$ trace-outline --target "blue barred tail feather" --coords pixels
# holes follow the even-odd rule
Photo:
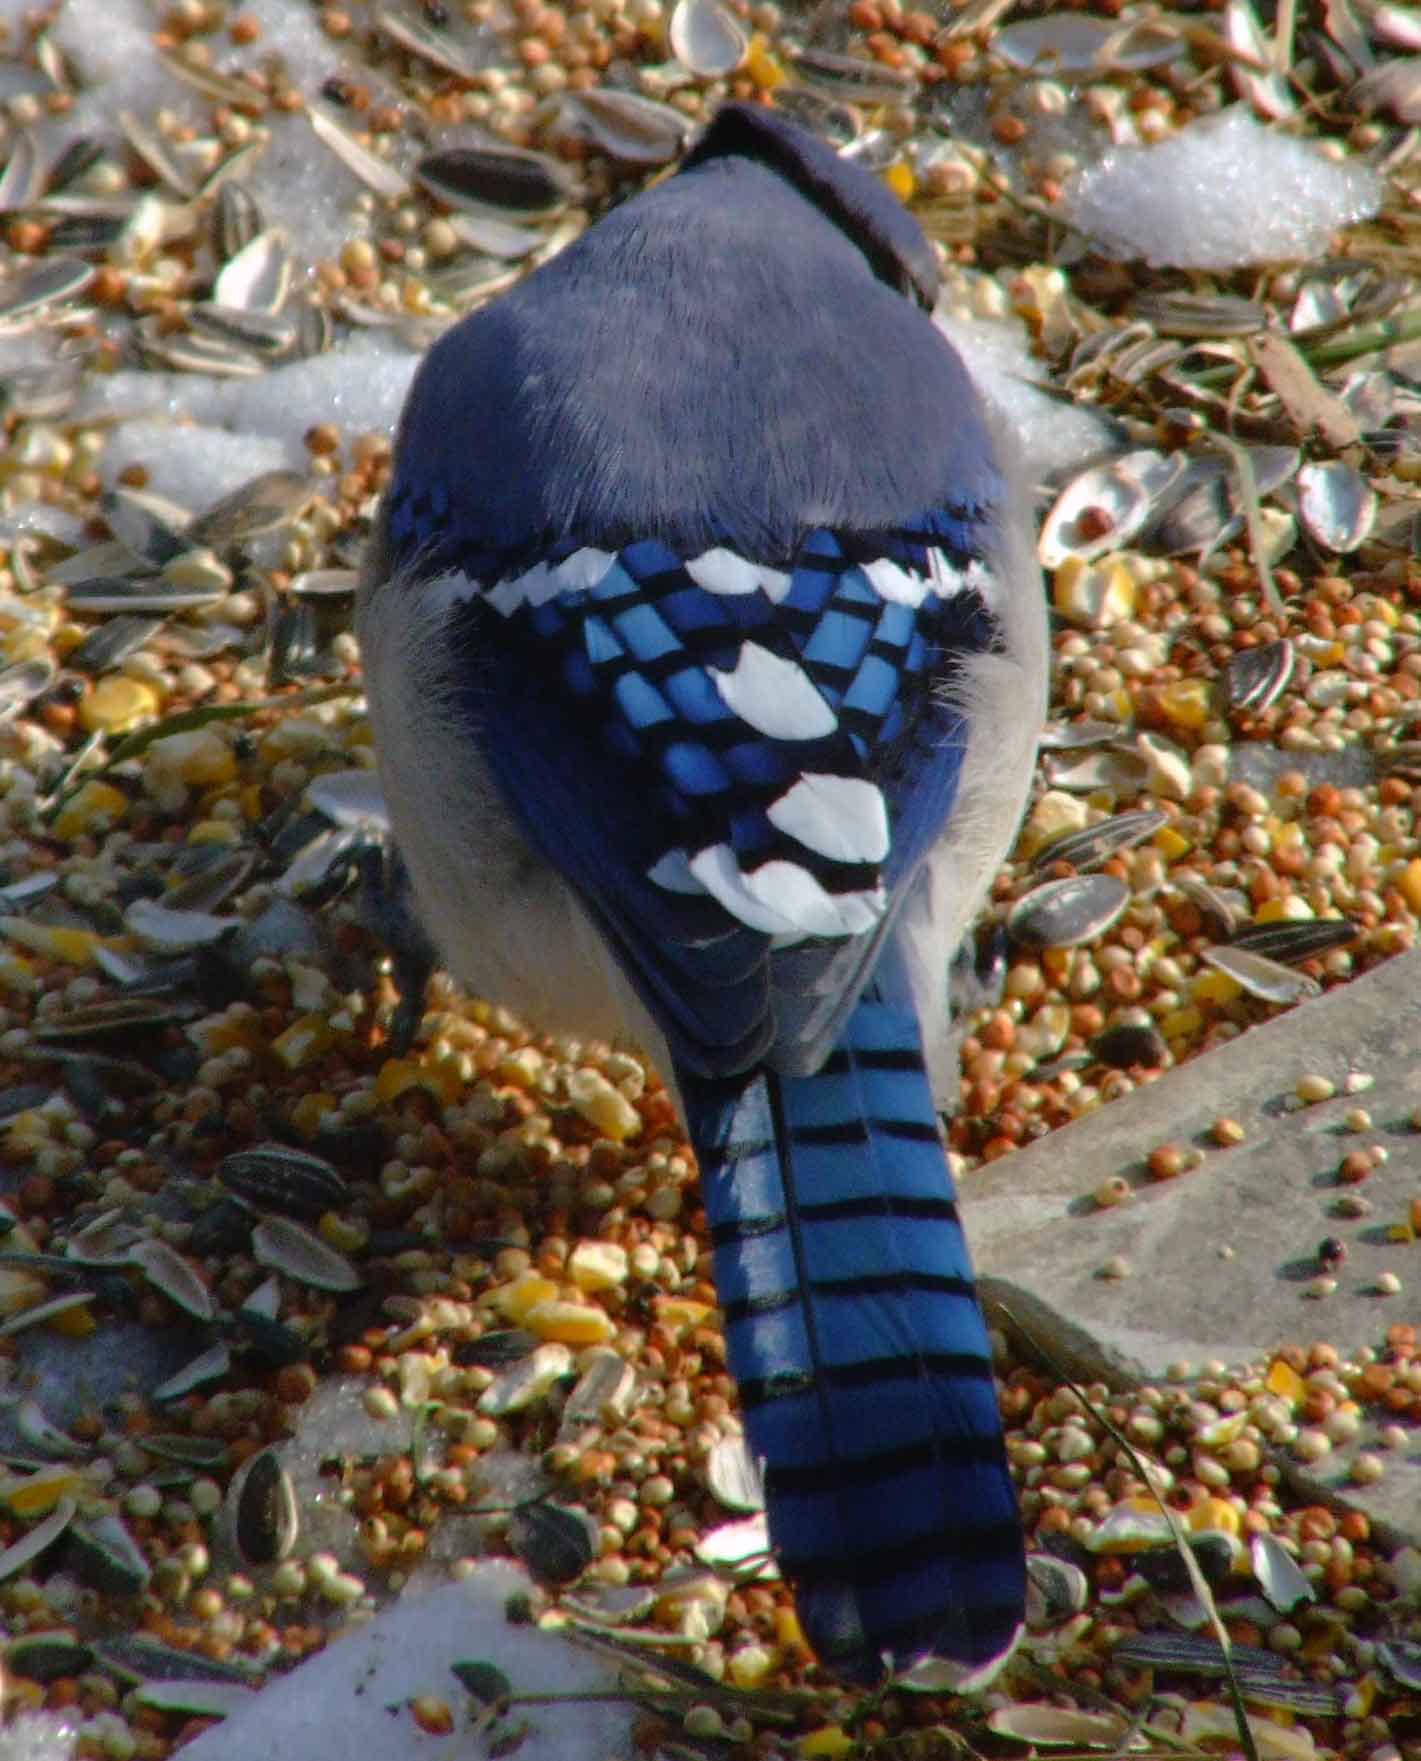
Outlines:
[[[1024,1562],[1016,1499],[1005,1460],[989,1347],[924,1064],[917,1017],[906,995],[892,996],[882,968],[849,1017],[837,1048],[816,1075],[788,1077],[763,1070],[748,1079],[681,1078],[714,1249],[730,1366],[739,1384],[751,1450],[764,1464],[770,1533],[782,1571],[794,1586],[802,1625],[819,1658],[838,1674],[871,1685],[896,1670],[932,1651],[966,1664],[984,1664],[1010,1646],[1024,1606]]]

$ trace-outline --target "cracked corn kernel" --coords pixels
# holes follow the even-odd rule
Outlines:
[[[626,1250],[614,1243],[588,1240],[579,1242],[570,1255],[567,1264],[568,1275],[574,1285],[588,1293],[619,1286],[626,1281],[628,1274],[628,1259]]]
[[[642,1127],[641,1116],[633,1104],[597,1070],[583,1068],[573,1072],[567,1079],[568,1102],[580,1116],[614,1142],[623,1142],[639,1134]]]
[[[121,734],[158,713],[161,707],[159,696],[152,686],[138,680],[116,674],[100,679],[79,704],[78,719],[86,731]]]
[[[68,964],[86,966],[93,962],[96,948],[101,944],[101,938],[93,932],[38,924],[22,917],[0,916],[0,933],[34,952],[47,955]]]
[[[297,1019],[271,1042],[271,1050],[289,1070],[297,1070],[317,1059],[334,1044],[337,1035],[324,1015],[308,1014]]]
[[[534,1304],[522,1314],[522,1324],[539,1338],[579,1347],[606,1343],[615,1335],[615,1327],[608,1315],[600,1308],[567,1300],[549,1300]]]
[[[526,1271],[496,1292],[495,1300],[502,1313],[512,1320],[521,1324],[535,1307],[551,1303],[559,1296],[559,1287],[557,1283],[533,1271]]]
[[[129,799],[121,790],[96,779],[90,779],[76,792],[57,814],[53,827],[56,837],[67,839],[77,837],[101,822],[113,823],[122,819],[129,810]]]

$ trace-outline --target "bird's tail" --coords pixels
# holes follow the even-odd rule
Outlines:
[[[770,1535],[815,1653],[835,1673],[871,1685],[929,1652],[978,1665],[1006,1650],[1023,1615],[1024,1561],[1016,1499],[1007,1469],[986,1334],[924,1064],[918,1022],[912,1006],[871,985],[851,1014],[837,1049],[813,1077],[782,1077],[768,1071],[729,1081],[680,1076],[714,1248],[730,1368],[738,1381],[751,1451],[764,1462]]]

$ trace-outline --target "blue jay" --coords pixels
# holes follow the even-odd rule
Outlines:
[[[505,296],[452,327],[427,354],[409,395],[358,603],[368,702],[392,824],[432,937],[459,978],[546,1026],[611,1037],[630,1029],[673,1078],[697,1154],[726,1334],[752,1452],[763,1463],[771,1540],[815,1652],[839,1676],[869,1684],[931,1652],[977,1666],[1010,1646],[1022,1613],[1025,1565],[983,1323],[935,1109],[928,1059],[947,1038],[947,966],[1017,826],[1045,705],[1045,615],[1026,509],[960,360],[926,315],[937,291],[934,255],[915,221],[870,173],[763,107],[725,105],[675,175],[617,208]]]

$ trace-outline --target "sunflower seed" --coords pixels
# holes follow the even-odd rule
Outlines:
[[[67,656],[67,664],[76,670],[94,675],[116,668],[126,659],[147,646],[164,626],[165,618],[134,615],[117,615],[98,626]]]
[[[1129,902],[1130,892],[1125,883],[1112,875],[1091,874],[1046,883],[1028,893],[1012,907],[1007,919],[1008,936],[1022,949],[1045,949],[1077,946],[1096,938],[1118,919]]]
[[[219,186],[213,214],[214,247],[219,260],[225,262],[236,256],[249,243],[264,230],[264,221],[259,204],[248,186],[233,178],[227,178]]]
[[[222,903],[238,890],[251,874],[256,862],[256,853],[249,849],[233,849],[216,846],[190,846],[193,855],[200,859],[188,866],[174,865],[174,873],[182,876],[164,896],[163,903],[175,911],[207,912]]]
[[[19,274],[9,277],[0,287],[0,322],[11,322],[49,306],[59,304],[79,293],[92,282],[95,272],[93,266],[78,258],[54,256]]]
[[[546,243],[548,236],[546,232],[511,222],[493,213],[463,212],[450,215],[449,224],[460,242],[476,252],[508,262],[521,261]]]
[[[1301,962],[1354,942],[1363,932],[1361,926],[1346,919],[1318,919],[1314,920],[1287,920],[1251,925],[1241,929],[1232,937],[1230,945],[1285,964]]]
[[[833,97],[867,105],[899,102],[915,82],[915,76],[907,71],[890,68],[882,63],[857,55],[839,53],[814,47],[802,49],[796,60],[796,69],[805,83],[824,89]]]
[[[408,181],[387,162],[374,154],[331,118],[313,106],[307,105],[305,112],[308,121],[317,138],[361,182],[378,196],[392,202],[406,200],[410,193]]]
[[[51,1631],[20,1634],[10,1640],[4,1650],[4,1663],[7,1673],[46,1685],[61,1678],[79,1676],[89,1669],[95,1657],[91,1647],[63,1632]]]
[[[505,1329],[486,1333],[474,1339],[457,1342],[453,1348],[454,1361],[462,1367],[502,1368],[526,1359],[538,1348],[540,1341],[536,1335],[521,1329]]]
[[[1043,17],[1019,21],[992,34],[991,50],[1015,68],[1034,70],[1046,76],[1074,74],[1102,74],[1114,70],[1143,70],[1177,58],[1187,47],[1178,34],[1148,20],[1122,28],[1118,21],[1069,13],[1051,13]]]
[[[197,1650],[178,1650],[153,1639],[129,1634],[119,1634],[96,1641],[95,1649],[105,1665],[126,1680],[137,1682],[148,1680],[173,1680],[252,1682],[257,1672],[255,1666],[214,1659]]]
[[[105,491],[101,501],[103,514],[116,541],[154,568],[160,568],[187,549],[193,541],[184,534],[192,520],[188,510],[169,500],[149,492],[127,489]]]
[[[1400,1685],[1414,1692],[1421,1689],[1421,1644],[1409,1643],[1399,1638],[1379,1642],[1377,1646],[1378,1660],[1391,1678]]]
[[[1072,556],[1088,561],[1122,546],[1142,528],[1162,496],[1181,473],[1181,458],[1145,450],[1130,453],[1104,466],[1093,467],[1074,478],[1061,493],[1043,523],[1038,546],[1039,558],[1045,568],[1055,569]]]
[[[1316,1591],[1291,1554],[1273,1534],[1255,1534],[1250,1543],[1250,1556],[1255,1576],[1267,1600],[1276,1611],[1283,1613],[1289,1612],[1301,1603],[1316,1600]]]
[[[355,770],[324,773],[307,784],[306,799],[337,826],[352,828],[373,828],[386,832],[389,828],[388,809],[378,777],[373,771]]]
[[[314,490],[305,475],[287,470],[275,470],[256,476],[214,504],[194,520],[186,535],[190,544],[221,551],[278,530],[293,522],[311,499]]]
[[[246,1563],[256,1566],[272,1565],[289,1556],[295,1546],[300,1528],[299,1510],[293,1483],[274,1450],[266,1448],[250,1458],[234,1477],[229,1492],[228,1506],[237,1547]]]
[[[1243,921],[1248,901],[1240,894],[1230,894],[1214,887],[1189,870],[1179,870],[1170,875],[1169,884],[1191,902],[1212,925],[1215,934],[1222,938],[1232,939]]]
[[[653,166],[667,163],[683,150],[690,132],[689,118],[671,106],[625,92],[603,87],[577,93],[569,102],[572,114],[580,121],[585,136],[610,157],[626,164]]]
[[[1092,794],[1104,790],[1117,795],[1128,795],[1144,787],[1149,777],[1149,765],[1141,753],[1097,747],[1049,760],[1045,768],[1050,786],[1070,792]]]
[[[256,1683],[246,1684],[211,1681],[147,1681],[134,1690],[133,1699],[139,1705],[159,1712],[184,1714],[192,1717],[221,1719],[241,1712],[256,1699]]]
[[[1055,1625],[1084,1609],[1089,1599],[1089,1580],[1083,1570],[1072,1562],[1048,1553],[1028,1554],[1026,1561],[1029,1600],[1039,1605],[1027,1618],[1037,1627]]]
[[[269,1368],[281,1368],[308,1360],[311,1354],[310,1342],[305,1335],[244,1305],[235,1312],[232,1321],[233,1334],[240,1346]]]
[[[671,13],[666,39],[677,60],[698,78],[711,80],[728,77],[742,64],[748,49],[748,37],[736,18],[716,0],[678,0]]]
[[[705,1464],[706,1483],[713,1496],[727,1509],[748,1514],[763,1511],[765,1502],[763,1476],[759,1465],[751,1455],[744,1439],[738,1436],[729,1436],[721,1439],[708,1453]]]
[[[1242,58],[1229,63],[1229,74],[1238,94],[1264,116],[1275,121],[1295,114],[1296,105],[1286,82],[1276,68],[1276,61],[1250,0],[1228,0],[1223,23],[1223,34],[1228,44]]]
[[[168,1026],[191,1020],[196,1006],[138,998],[111,998],[99,1003],[72,1008],[36,1024],[32,1032],[37,1044],[54,1045],[119,1037],[132,1041],[138,1035],[157,1032]]]
[[[214,283],[211,298],[213,304],[273,316],[280,312],[290,289],[293,272],[293,259],[287,234],[279,228],[273,228],[256,235],[225,263]]]
[[[1079,1709],[1046,1705],[1015,1704],[997,1708],[988,1716],[987,1725],[994,1733],[1036,1747],[1061,1747],[1073,1749],[1119,1749],[1129,1744],[1130,1726],[1124,1715],[1083,1711]]]
[[[149,1391],[149,1398],[160,1404],[183,1398],[197,1388],[210,1382],[224,1379],[231,1371],[232,1361],[227,1345],[220,1342],[198,1355],[181,1369]]]
[[[73,586],[98,578],[122,579],[153,575],[156,567],[119,540],[109,540],[76,551],[62,561],[45,570],[45,582],[49,585]]]
[[[583,1361],[582,1373],[564,1405],[557,1439],[562,1442],[575,1441],[590,1428],[613,1427],[625,1421],[635,1402],[638,1384],[635,1368],[617,1353],[610,1350],[593,1350]]]
[[[1122,729],[1120,723],[1088,720],[1072,723],[1048,722],[1040,735],[1039,746],[1042,751],[1070,751],[1110,744],[1121,739]]]
[[[67,1531],[75,1518],[77,1506],[72,1498],[63,1497],[47,1517],[0,1552],[0,1582],[7,1580],[34,1562]]]
[[[1152,835],[1168,822],[1168,815],[1158,810],[1138,810],[1112,816],[1093,825],[1061,834],[1040,848],[1030,860],[1033,871],[1053,862],[1067,862],[1079,870],[1092,868],[1122,850],[1133,847]]]
[[[1306,464],[1297,473],[1298,511],[1304,527],[1315,541],[1327,551],[1346,554],[1359,548],[1369,537],[1377,520],[1378,502],[1377,493],[1353,466],[1340,460]]]
[[[11,720],[22,712],[51,685],[56,675],[56,670],[51,660],[39,658],[16,663],[0,671],[0,725]]]
[[[289,590],[294,596],[325,600],[334,599],[338,600],[353,596],[359,583],[359,571],[351,569],[326,568],[303,572],[292,579]]]
[[[0,179],[0,214],[10,213],[29,208],[38,201],[45,185],[45,172],[36,134],[32,129],[23,128],[10,136],[8,153]]]
[[[82,1265],[118,1268],[128,1264],[129,1249],[143,1237],[137,1226],[125,1219],[121,1208],[111,1208],[98,1216],[68,1238],[65,1245],[66,1255]]]
[[[1234,653],[1223,669],[1223,683],[1231,708],[1261,714],[1272,705],[1286,688],[1292,676],[1295,663],[1295,652],[1291,642],[1284,638]]]
[[[1133,311],[1160,335],[1190,338],[1242,336],[1252,334],[1265,328],[1269,321],[1268,309],[1260,303],[1232,296],[1170,292],[1140,295],[1134,302]]]
[[[758,1513],[734,1522],[720,1525],[701,1535],[695,1546],[696,1558],[742,1583],[774,1581],[781,1575],[774,1560],[765,1515]]]
[[[92,1304],[96,1299],[96,1292],[88,1290],[79,1290],[55,1297],[9,1316],[0,1326],[0,1337],[11,1337],[38,1325],[42,1325],[63,1314]],[[52,1433],[56,1439],[63,1437],[63,1433],[56,1433],[33,1402],[25,1402],[20,1409],[20,1427],[23,1435],[37,1447],[41,1447],[40,1432]],[[49,1448],[50,1454],[87,1454],[65,1437],[65,1447]],[[33,1434],[26,1429],[25,1419],[28,1412],[38,1428]]]
[[[1168,1046],[1158,1029],[1149,1024],[1126,1022],[1109,1027],[1090,1042],[1090,1050],[1095,1059],[1111,1068],[1126,1069],[1137,1067],[1152,1069],[1162,1068],[1168,1060]]]
[[[415,180],[433,196],[457,209],[465,208],[503,218],[549,219],[562,212],[572,198],[574,186],[566,167],[543,153],[502,145],[454,148],[426,155],[414,167]]]
[[[298,344],[298,327],[292,321],[262,312],[204,302],[191,307],[188,317],[195,333],[229,343],[275,360],[292,352]]]
[[[179,196],[190,199],[196,192],[193,180],[171,156],[161,141],[132,112],[120,109],[116,115],[119,126],[128,144],[134,152],[157,177]]]
[[[266,370],[265,362],[244,346],[214,335],[191,333],[170,335],[153,319],[146,317],[139,320],[132,333],[134,350],[144,364],[152,368],[236,378],[256,378]]]
[[[350,1201],[349,1185],[334,1166],[318,1156],[277,1143],[269,1143],[228,1155],[217,1166],[217,1180],[238,1198],[254,1208],[313,1222],[328,1210],[338,1209]]]
[[[136,1244],[129,1252],[129,1263],[138,1267],[150,1283],[178,1307],[200,1321],[211,1321],[217,1312],[214,1300],[206,1284],[187,1260],[168,1244],[156,1237],[151,1237]]]
[[[160,954],[178,954],[209,946],[236,930],[242,920],[198,911],[178,910],[149,899],[138,899],[126,908],[123,917],[125,926],[149,952]]]
[[[362,1282],[360,1273],[344,1255],[331,1248],[317,1235],[299,1223],[287,1218],[274,1216],[262,1219],[252,1230],[252,1252],[258,1263],[313,1288],[334,1292],[346,1292],[360,1289]]]
[[[180,588],[169,586],[154,578],[139,580],[102,576],[77,583],[68,589],[67,600],[71,608],[98,615],[109,613],[156,613],[165,615],[216,603],[227,596],[228,588]]]
[[[67,356],[50,363],[30,367],[20,364],[10,366],[0,377],[0,416],[9,416],[18,421],[53,422],[69,416],[77,402],[82,376],[82,362],[78,356]],[[21,591],[28,591],[21,580]]]
[[[378,29],[406,51],[421,58],[441,71],[465,82],[475,82],[482,72],[480,65],[462,53],[446,32],[408,14],[396,13],[386,7],[376,10],[375,22]]]
[[[1321,988],[1314,980],[1262,955],[1231,945],[1206,948],[1200,956],[1203,960],[1235,981],[1250,995],[1276,1005],[1291,1005],[1319,994]]]
[[[105,1595],[124,1596],[141,1594],[151,1579],[151,1569],[141,1548],[121,1518],[111,1513],[71,1524],[66,1534],[66,1554],[70,1568],[81,1582]]]
[[[281,1303],[281,1292],[280,1281],[275,1275],[266,1280],[246,1297],[238,1312],[247,1316],[256,1315],[274,1321],[279,1315]]]
[[[559,1587],[576,1581],[597,1554],[596,1532],[586,1512],[542,1500],[519,1506],[508,1519],[507,1536],[512,1549],[538,1583]]]

